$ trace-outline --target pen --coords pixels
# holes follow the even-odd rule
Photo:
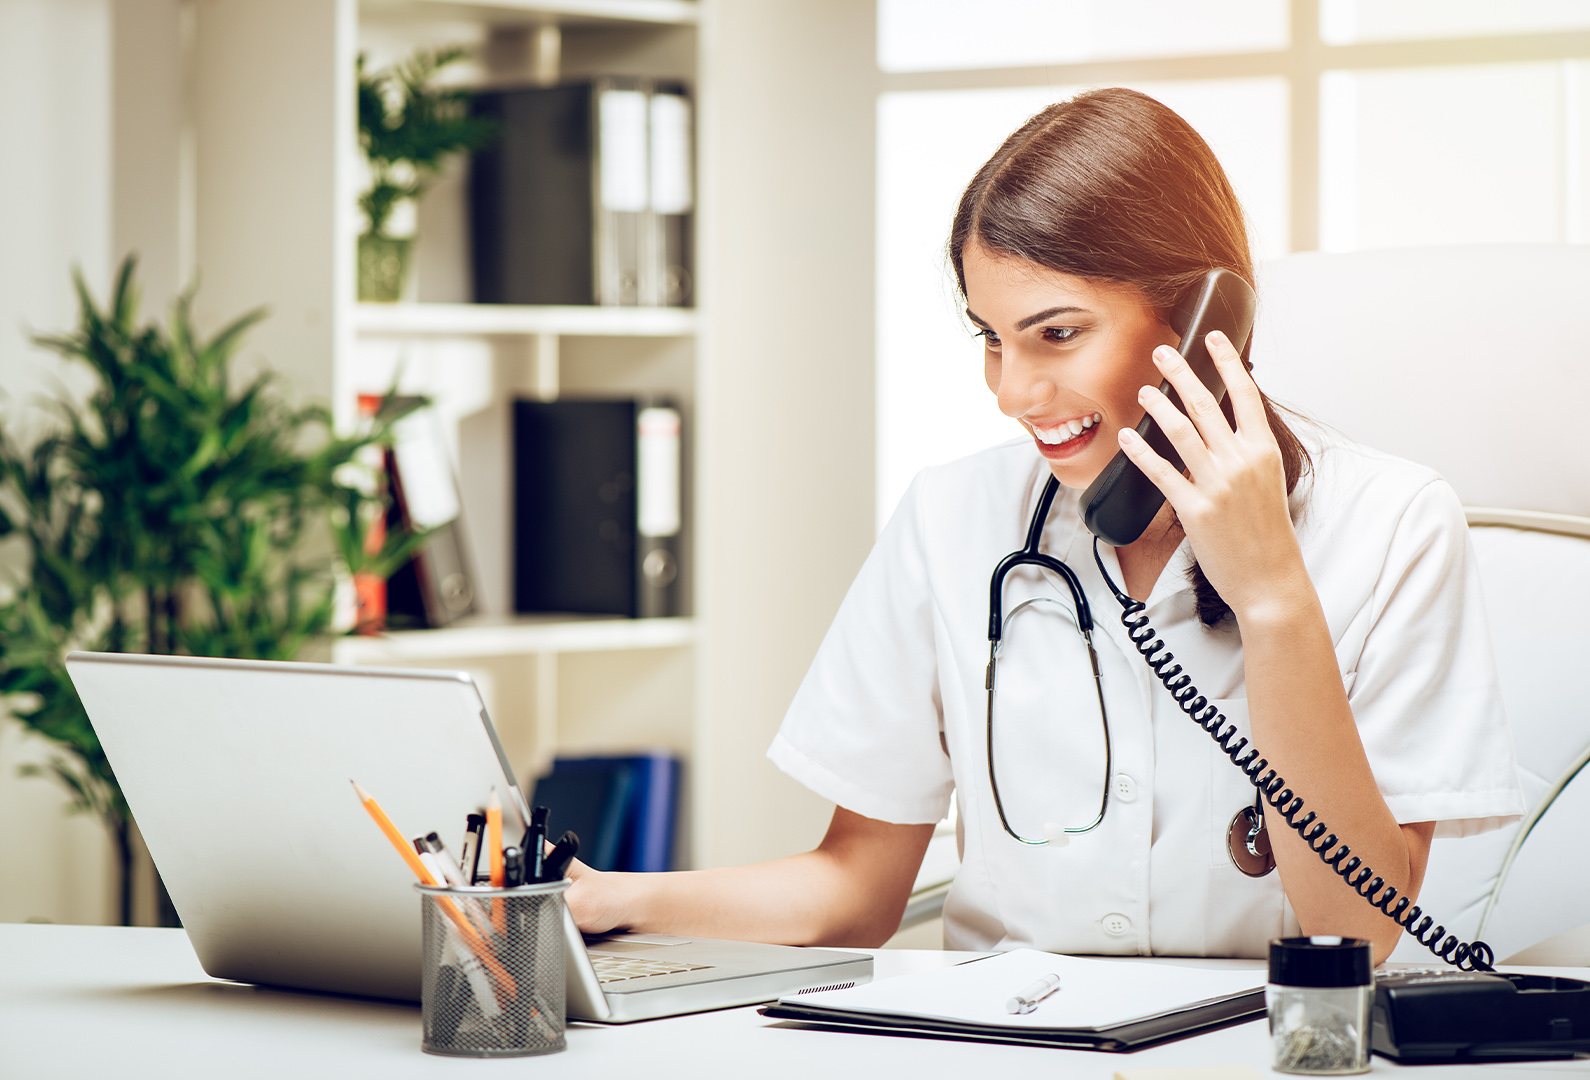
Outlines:
[[[1027,1014],[1036,1010],[1038,1004],[1060,988],[1060,978],[1056,973],[1044,976],[1027,987],[1020,993],[1006,1002],[1006,1010],[1012,1014]]]
[[[525,882],[526,861],[524,852],[518,846],[510,845],[503,851],[504,871],[504,886],[510,888],[522,886]]]
[[[440,868],[449,885],[456,887],[462,887],[472,884],[465,876],[461,868],[448,851],[436,832],[431,832],[424,837],[424,844]]]
[[[466,819],[466,831],[462,848],[461,869],[467,883],[471,885],[476,884],[479,876],[478,864],[486,818],[481,813],[470,813]]]
[[[443,885],[445,880],[433,875],[372,796],[356,782],[350,780],[362,805],[422,884]],[[512,977],[491,952],[489,947],[450,898],[442,897],[437,900],[442,910],[454,924],[465,942],[496,979],[509,998],[517,998],[517,986]]]
[[[565,831],[552,850],[546,855],[543,867],[542,881],[554,881],[562,879],[565,875],[568,867],[579,849],[578,835],[571,831]]]
[[[525,880],[537,882],[543,880],[547,833],[547,820],[549,812],[546,807],[539,806],[532,809],[531,820],[520,846],[525,856]]]

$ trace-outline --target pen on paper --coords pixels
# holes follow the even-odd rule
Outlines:
[[[1049,974],[1032,983],[1017,995],[1006,1002],[1007,1013],[1016,1014],[1026,1014],[1035,1011],[1039,1003],[1060,988],[1060,977],[1056,974]]]

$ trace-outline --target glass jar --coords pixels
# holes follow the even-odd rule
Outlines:
[[[1266,999],[1272,1046],[1272,1065],[1277,1071],[1313,1075],[1351,1074],[1368,1071],[1370,1050],[1370,1012],[1373,998],[1372,947],[1367,940],[1320,936],[1280,939],[1271,942]]]

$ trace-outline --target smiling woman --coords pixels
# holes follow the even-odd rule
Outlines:
[[[837,805],[827,836],[816,850],[752,867],[639,877],[578,870],[567,900],[584,930],[608,927],[801,943],[880,944],[896,926],[933,825],[956,798],[963,862],[945,905],[945,944],[971,950],[1031,946],[1064,953],[1262,956],[1269,939],[1303,933],[1369,938],[1384,957],[1399,928],[1341,884],[1293,830],[1266,831],[1247,778],[1158,686],[1122,623],[1089,615],[1135,600],[1238,737],[1249,741],[1399,896],[1417,896],[1433,834],[1478,832],[1520,813],[1521,800],[1461,508],[1437,475],[1302,423],[1283,424],[1223,332],[1183,343],[1172,322],[1213,269],[1252,280],[1243,214],[1213,153],[1180,117],[1148,96],[1120,89],[1091,92],[1045,109],[1012,134],[967,186],[954,221],[949,249],[968,317],[983,340],[986,381],[1001,410],[1028,435],[918,475],[850,590],[768,754],[779,767]],[[1115,547],[1095,541],[1079,520],[1080,494],[1121,452],[1166,500],[1139,539]],[[1133,430],[1148,414],[1186,467],[1173,466]],[[1216,374],[1199,377],[1180,352],[1207,352]]]
[[[1249,282],[1255,279],[1242,209],[1219,163],[1202,138],[1181,117],[1146,95],[1116,87],[1088,93],[1037,114],[1008,138],[966,187],[952,224],[948,253],[971,320],[985,340],[985,376],[1004,413],[1032,426],[1080,417],[1065,413],[1067,400],[1032,402],[1047,384],[1029,376],[1029,359],[1041,354],[1072,369],[1064,383],[1074,391],[1102,378],[1123,398],[1102,415],[1102,433],[1044,456],[1077,464],[1055,476],[1072,487],[1085,471],[1091,480],[1117,450],[1115,432],[1135,425],[1143,412],[1135,388],[1160,381],[1150,357],[1155,345],[1178,345],[1168,313],[1213,267],[1230,270]],[[1010,326],[1026,338],[1013,338],[1009,348],[979,315],[971,282],[997,280],[1000,291],[1025,308]],[[1261,392],[1265,416],[1283,461],[1288,494],[1308,465],[1307,452]],[[1195,561],[1190,571],[1201,619],[1214,626],[1230,613]],[[1127,370],[1106,362],[1116,356],[1129,357]],[[1027,339],[1042,346],[1033,352],[1019,347]]]

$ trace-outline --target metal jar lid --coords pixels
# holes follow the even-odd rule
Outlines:
[[[1372,945],[1368,940],[1325,936],[1276,939],[1270,942],[1268,980],[1271,985],[1303,987],[1340,987],[1370,985],[1373,981]]]

